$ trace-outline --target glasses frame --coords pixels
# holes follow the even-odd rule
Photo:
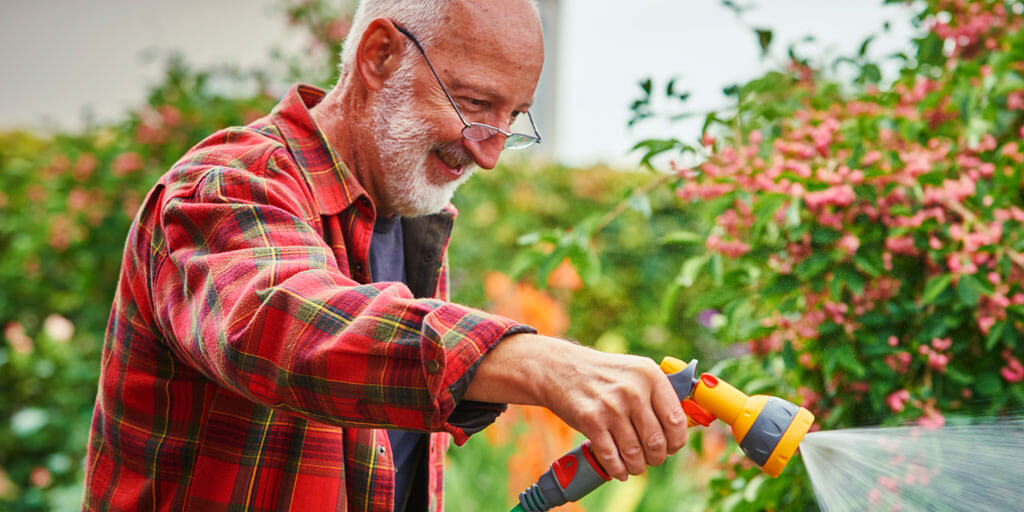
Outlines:
[[[427,56],[423,47],[413,34],[399,24],[392,21],[396,29],[410,39],[423,57],[425,62],[464,126],[461,132],[463,137],[470,141],[481,142],[489,139],[499,133],[506,137],[504,144],[504,149],[522,149],[541,142],[541,137],[529,110],[525,111],[535,135],[513,132],[509,132],[485,123],[468,122],[456,104]],[[477,137],[466,133],[474,128],[482,128],[486,130],[487,136]]]

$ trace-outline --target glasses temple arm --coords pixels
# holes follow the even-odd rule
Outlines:
[[[410,39],[424,58],[429,68],[443,92],[455,110],[460,119],[465,126],[469,126],[463,115],[444,85],[438,74],[430,61],[421,45],[415,37],[406,29],[396,23],[392,22],[396,29]]]

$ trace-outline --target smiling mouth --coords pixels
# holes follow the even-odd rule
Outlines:
[[[461,174],[465,166],[457,157],[447,152],[442,152],[438,150],[432,151],[445,165],[451,169],[451,171],[457,174]]]

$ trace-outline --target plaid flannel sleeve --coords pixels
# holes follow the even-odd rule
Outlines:
[[[211,379],[249,399],[315,420],[344,426],[392,428],[450,432],[460,445],[476,430],[453,413],[480,359],[505,335],[530,329],[513,321],[464,306],[433,299],[415,299],[404,285],[393,283],[360,284],[345,276],[311,220],[309,191],[298,177],[287,172],[254,173],[248,170],[219,166],[204,169],[191,187],[170,187],[161,208],[162,251],[164,258],[152,266],[156,312],[168,342],[179,357]]]

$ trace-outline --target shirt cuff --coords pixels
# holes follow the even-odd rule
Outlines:
[[[455,442],[459,446],[463,445],[470,436],[482,430],[496,420],[507,408],[507,404],[500,404],[467,400],[462,399],[486,354],[507,337],[516,334],[533,334],[537,333],[536,329],[525,325],[517,325],[508,329],[498,342],[491,345],[485,354],[470,365],[459,379],[452,383],[449,387],[449,391],[456,404],[449,415],[447,421]]]

